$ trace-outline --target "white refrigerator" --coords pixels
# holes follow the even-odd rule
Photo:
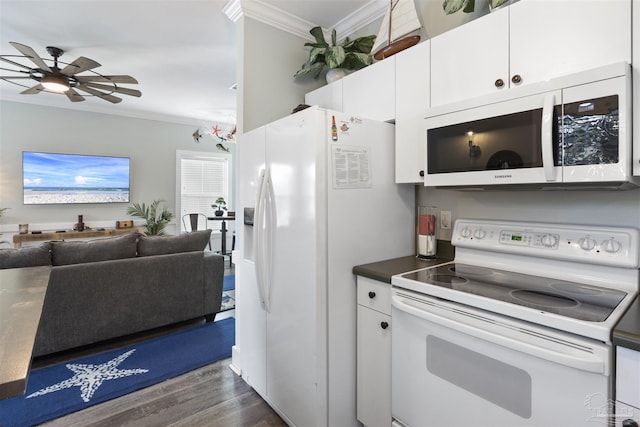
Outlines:
[[[233,349],[232,368],[265,399],[288,424],[303,427],[332,426],[357,426],[356,411],[356,281],[351,269],[356,265],[414,254],[415,230],[414,187],[394,184],[394,125],[369,120],[347,114],[311,107],[302,111],[242,135],[238,141],[237,249],[234,254],[236,281],[236,343]]]

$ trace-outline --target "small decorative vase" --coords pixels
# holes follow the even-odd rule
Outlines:
[[[214,212],[215,216],[219,216],[217,217],[223,216],[224,212],[225,211],[220,210],[217,210]]]
[[[342,78],[347,75],[347,70],[342,68],[332,68],[334,69],[329,69],[326,74],[326,80],[328,84],[338,80]]]

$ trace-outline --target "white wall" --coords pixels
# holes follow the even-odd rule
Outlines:
[[[619,226],[630,226],[640,229],[640,189],[621,191],[587,191],[583,190],[561,191],[513,191],[459,191],[417,187],[417,201],[418,205],[436,206],[440,210],[452,210],[452,219],[463,218],[513,220]],[[451,230],[438,229],[438,238],[447,240],[451,239]]]
[[[156,199],[163,199],[171,211],[175,211],[175,150],[215,151],[215,142],[211,136],[204,136],[199,144],[195,143],[192,136],[195,126],[87,112],[5,101],[0,101],[0,207],[10,208],[1,219],[0,230],[7,232],[17,232],[17,223],[29,223],[31,229],[70,228],[76,223],[78,214],[83,214],[85,223],[90,227],[105,226],[115,226],[115,220],[130,219],[125,213],[128,204],[112,204],[46,205],[24,206],[22,196],[22,151],[37,151],[82,154],[110,155],[131,158],[131,201],[148,203]]]
[[[239,51],[242,58],[239,62],[239,83],[242,87],[239,92],[238,107],[238,116],[239,132],[246,132],[290,114],[297,105],[304,102],[304,94],[326,83],[324,80],[304,79],[297,80],[292,77],[295,73],[309,57],[309,50],[303,46],[306,40],[250,18],[244,17],[239,22],[238,31],[242,33],[238,35]]]

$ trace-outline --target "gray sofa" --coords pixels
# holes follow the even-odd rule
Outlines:
[[[41,356],[204,316],[211,321],[221,307],[224,267],[224,257],[204,250],[212,231],[207,230],[174,236],[149,237],[133,233],[112,238],[81,242],[77,241],[51,242],[34,247],[0,250],[0,268],[16,268],[40,265],[53,265],[32,356]]]

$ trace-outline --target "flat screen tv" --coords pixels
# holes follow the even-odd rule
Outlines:
[[[120,157],[51,153],[35,152],[23,152],[23,196],[25,205],[44,204],[114,203],[130,203],[130,158]]]

